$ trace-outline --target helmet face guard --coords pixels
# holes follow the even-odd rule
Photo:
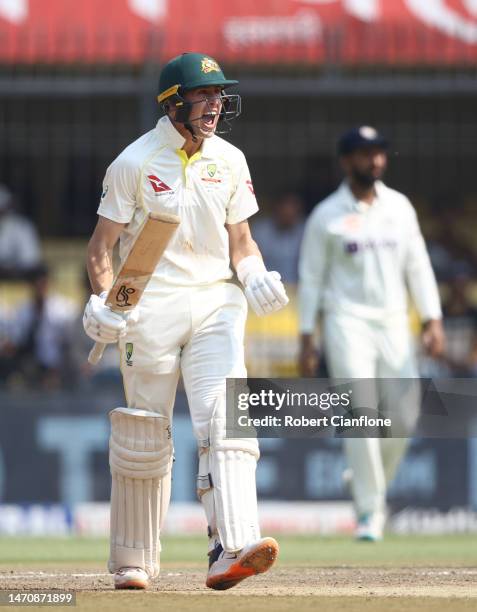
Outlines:
[[[180,123],[185,125],[191,131],[191,123],[190,118],[194,105],[206,101],[208,111],[212,111],[207,98],[194,102],[189,102],[177,92],[167,98],[160,101],[161,107],[165,114],[169,114],[171,109],[175,109],[175,117],[170,119],[175,123]],[[214,133],[223,134],[230,132],[232,128],[230,122],[238,117],[241,113],[241,97],[237,94],[226,94],[223,89],[220,94],[221,108],[217,127]],[[200,117],[193,120],[193,123],[200,121]]]
[[[232,127],[229,123],[241,115],[241,97],[237,94],[226,94],[222,91],[221,95],[222,107],[220,114],[217,133],[227,133],[231,131]]]

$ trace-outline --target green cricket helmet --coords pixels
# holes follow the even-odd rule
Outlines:
[[[159,82],[159,94],[157,98],[165,113],[172,108],[176,110],[174,121],[188,126],[193,103],[186,101],[183,96],[188,91],[198,88],[213,86],[219,86],[222,90],[221,96],[222,108],[219,121],[227,123],[227,129],[217,132],[222,133],[231,129],[227,122],[238,117],[241,111],[241,101],[239,95],[228,95],[224,93],[225,88],[238,84],[237,80],[226,79],[217,61],[206,55],[198,53],[185,53],[170,60],[161,71]]]

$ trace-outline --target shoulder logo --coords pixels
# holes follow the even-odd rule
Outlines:
[[[251,180],[247,180],[246,183],[248,187],[248,188],[253,195],[255,195],[255,194],[252,182]]]
[[[173,190],[163,181],[156,176],[154,175],[148,175],[147,179],[148,178],[155,192],[158,193],[169,191]]]
[[[107,194],[109,189],[109,185],[106,185],[101,195],[101,200],[105,198]]]
[[[220,68],[216,61],[210,58],[206,57],[202,58],[201,67],[202,72],[207,73],[214,72],[220,72]]]

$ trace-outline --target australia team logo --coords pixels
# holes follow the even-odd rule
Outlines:
[[[205,167],[201,166],[200,175],[201,180],[208,184],[210,188],[214,188],[218,186],[222,181],[222,172],[218,167],[216,163],[208,163]]]
[[[205,56],[202,60],[201,65],[201,69],[203,73],[217,72],[221,71],[219,66],[216,61],[210,58],[206,57]]]

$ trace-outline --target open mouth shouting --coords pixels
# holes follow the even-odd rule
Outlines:
[[[212,129],[216,126],[218,118],[218,113],[215,111],[211,111],[202,115],[201,120],[202,126],[208,129]]]

